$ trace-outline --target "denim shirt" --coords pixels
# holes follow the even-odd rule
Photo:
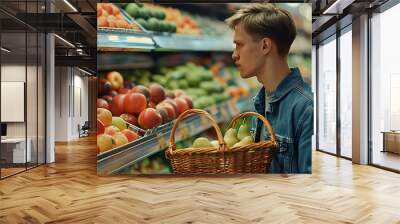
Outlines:
[[[271,100],[269,100],[269,105],[265,105],[265,88],[263,87],[253,99],[256,111],[267,118],[271,125],[275,133],[278,145],[278,149],[274,152],[272,163],[269,172],[274,173],[311,173],[311,144],[313,132],[313,96],[309,85],[304,82],[298,69],[294,67],[289,75],[284,78],[278,86],[275,92],[271,93]],[[270,139],[269,133],[265,130],[263,122],[257,118],[256,123],[256,134],[255,140],[258,141],[261,139]]]

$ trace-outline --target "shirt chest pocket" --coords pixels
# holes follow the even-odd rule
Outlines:
[[[277,142],[278,146],[278,148],[273,157],[273,159],[272,163],[273,171],[276,172],[282,173],[283,170],[287,172],[292,172],[293,166],[292,168],[293,152],[294,142],[292,138],[287,137],[280,135],[276,135]]]

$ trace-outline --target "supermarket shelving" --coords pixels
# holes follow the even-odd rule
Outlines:
[[[173,122],[171,122],[161,126],[154,130],[149,134],[138,140],[106,152],[102,153],[97,156],[97,172],[101,175],[106,175],[113,174],[131,165],[168,147],[169,143],[170,132],[172,128]],[[237,101],[229,100],[216,105],[214,105],[206,109],[216,120],[218,122],[229,121],[231,117],[252,107],[252,102],[250,97],[244,97]],[[211,127],[211,123],[204,117],[196,116],[191,116],[184,119],[178,126],[175,136],[177,142],[205,131]]]

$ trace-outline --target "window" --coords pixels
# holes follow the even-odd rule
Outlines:
[[[318,52],[318,118],[318,149],[324,151],[332,153],[336,153],[336,91],[336,46],[336,36],[334,35],[325,42],[319,45]]]
[[[340,145],[340,154],[345,157],[352,158],[352,37],[351,26],[350,26],[342,31],[340,38],[340,103]]]
[[[400,19],[400,5],[397,5],[379,14],[375,14],[371,19],[371,94],[370,109],[371,117],[372,163],[378,165],[393,169],[400,170],[400,133],[392,132],[400,130],[400,105],[399,101],[400,89],[400,70],[398,56],[400,49],[398,42],[400,34],[396,28]],[[387,141],[389,137],[391,141]]]

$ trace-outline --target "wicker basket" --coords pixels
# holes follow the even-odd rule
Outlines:
[[[262,120],[271,135],[271,140],[254,143],[244,146],[233,147],[228,149],[224,143],[223,136],[217,123],[210,114],[203,110],[195,109],[191,109],[181,114],[176,120],[173,126],[170,137],[170,146],[166,152],[166,156],[171,162],[174,174],[224,174],[247,173],[265,173],[267,172],[272,159],[272,155],[273,151],[276,147],[275,135],[269,122],[262,116],[254,112],[245,112],[234,117],[229,126],[230,128],[239,118],[250,116],[255,116]],[[219,148],[214,147],[204,148],[192,148],[176,149],[175,140],[175,132],[181,120],[188,116],[196,114],[206,116],[210,121],[217,134],[219,144]]]

